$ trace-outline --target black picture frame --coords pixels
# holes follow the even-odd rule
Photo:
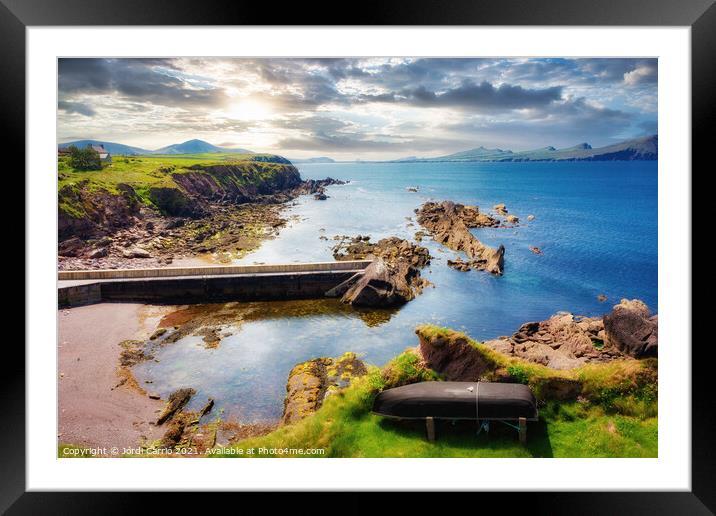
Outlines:
[[[153,25],[458,25],[691,26],[692,114],[692,171],[668,171],[681,174],[693,183],[696,168],[705,176],[714,132],[716,77],[716,11],[713,0],[458,0],[366,1],[350,9],[348,4],[246,2],[209,0],[198,3],[187,0],[0,0],[0,62],[3,68],[0,83],[0,113],[5,129],[5,144],[17,158],[12,167],[25,166],[25,31],[28,26]],[[713,438],[716,425],[716,406],[709,384],[712,374],[713,343],[708,340],[692,344],[692,490],[688,492],[664,492],[467,494],[475,500],[450,502],[457,504],[479,502],[483,509],[495,502],[510,510],[518,509],[556,514],[712,514],[716,509],[716,466]],[[0,463],[0,511],[16,514],[72,513],[117,514],[147,508],[146,496],[117,493],[51,493],[25,492],[25,357],[19,345],[6,343],[2,389],[3,416]],[[209,511],[206,496],[179,496],[171,492],[164,500],[178,502],[188,511],[194,503]],[[412,505],[423,513],[436,497],[414,496],[401,509],[408,512]],[[363,495],[351,494],[341,503],[347,512],[365,503]],[[242,494],[242,507],[247,508],[255,502]],[[691,260],[691,250],[683,250],[686,260]],[[683,210],[678,216],[691,218],[692,214]],[[289,504],[303,504],[292,495]],[[24,183],[12,190],[25,192]],[[677,343],[687,350],[690,342]],[[271,494],[272,506],[278,499]]]

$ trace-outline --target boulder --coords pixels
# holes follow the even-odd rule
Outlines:
[[[286,389],[287,393],[284,402],[284,409],[282,417],[282,424],[290,424],[300,420],[313,413],[321,407],[325,399],[332,394],[348,386],[354,378],[365,375],[367,371],[365,364],[351,351],[338,358],[318,358],[296,365],[289,374]]]
[[[604,316],[604,325],[605,343],[617,349],[621,352],[637,358],[658,356],[658,319],[656,315],[652,317],[646,304],[639,300],[632,300],[622,299],[620,303],[614,306],[612,312]]]
[[[98,247],[90,252],[88,256],[91,259],[96,259],[104,257],[108,257],[109,251],[108,247]]]
[[[419,271],[414,267],[404,262],[387,263],[382,259],[378,258],[366,268],[361,278],[356,281],[345,293],[342,298],[342,302],[355,306],[383,308],[401,305],[414,298],[416,294],[420,292],[426,283],[420,276]]]
[[[85,244],[79,237],[74,237],[63,241],[59,243],[58,248],[58,253],[60,256],[71,257],[75,257],[79,256],[82,252],[84,248]]]
[[[139,247],[131,247],[123,251],[123,258],[150,258],[151,254],[146,250]]]
[[[543,252],[539,247],[535,246],[529,246],[530,251],[534,253],[535,254],[542,255],[543,253]]]
[[[507,215],[508,211],[505,205],[506,204],[501,203],[493,206],[493,208],[495,212],[501,215]]]

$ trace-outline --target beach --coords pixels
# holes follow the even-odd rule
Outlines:
[[[150,399],[140,386],[122,376],[119,366],[120,342],[129,339],[147,339],[166,308],[135,304],[98,304],[58,311],[59,338],[58,343],[58,391],[59,403],[58,426],[58,442],[95,447],[131,447],[143,440],[151,441],[161,436],[161,432],[153,423],[158,412],[164,405],[163,401]]]

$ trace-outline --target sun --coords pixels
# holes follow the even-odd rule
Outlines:
[[[237,120],[262,120],[271,116],[272,112],[271,108],[265,103],[253,100],[244,99],[230,105],[225,112],[228,117]]]

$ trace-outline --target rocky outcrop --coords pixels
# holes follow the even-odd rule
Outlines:
[[[465,252],[469,259],[470,268],[482,270],[498,275],[503,274],[504,260],[504,246],[500,245],[497,249],[485,245],[471,234],[470,228],[499,226],[498,220],[486,214],[481,213],[477,206],[466,206],[449,201],[437,202],[427,202],[416,211],[418,223],[428,230],[434,240],[453,250]]]
[[[390,237],[382,239],[375,243],[370,242],[370,236],[359,235],[355,237],[340,237],[340,242],[332,248],[335,260],[358,260],[380,258],[389,263],[404,262],[415,267],[422,268],[429,264],[431,257],[427,248],[397,237]]]
[[[161,167],[148,177],[157,179],[133,186],[121,183],[112,191],[90,179],[64,184],[58,190],[59,269],[155,267],[169,264],[175,256],[193,256],[204,253],[219,253],[219,261],[229,261],[258,246],[261,240],[275,233],[285,222],[279,215],[282,204],[302,194],[324,195],[325,186],[345,183],[331,178],[302,181],[297,169],[290,164],[273,162],[267,163],[257,162],[205,165],[198,164],[187,168]],[[133,252],[136,247],[143,248],[146,252]]]
[[[384,238],[375,243],[370,242],[370,236],[359,235],[355,237],[335,237],[339,242],[333,249],[335,260],[354,260],[369,259],[374,261],[364,271],[332,291],[329,295],[342,295],[342,301],[355,306],[385,308],[401,305],[417,296],[429,282],[421,277],[420,270],[431,262],[428,249],[414,243],[395,237]]]
[[[507,215],[508,211],[504,203],[499,203],[501,204],[494,205],[493,208],[497,214],[501,215]]]
[[[589,362],[603,362],[626,357],[643,358],[657,356],[658,338],[658,316],[651,316],[648,307],[640,300],[623,300],[620,304],[615,306],[612,312],[602,317],[584,317],[565,312],[558,313],[544,321],[524,323],[512,336],[485,341],[484,345],[504,354],[517,357],[555,369],[563,370],[572,369]]]
[[[362,376],[368,372],[364,363],[354,353],[348,352],[338,358],[318,358],[296,365],[291,371],[288,378],[282,418],[282,424],[289,424],[294,423],[310,415],[320,408],[328,396],[348,386],[354,378]]]
[[[588,362],[602,362],[622,357],[622,353],[618,349],[605,344],[604,325],[601,318],[592,318],[576,316],[570,313],[561,312],[544,321],[524,323],[512,336],[485,341],[485,345],[504,354],[514,356],[555,369],[563,370],[575,368]]]
[[[196,392],[194,389],[188,388],[182,388],[170,394],[165,407],[162,411],[157,420],[157,424],[160,425],[173,418],[175,414],[179,413]]]
[[[472,345],[466,335],[454,332],[436,333],[428,331],[422,326],[415,331],[419,338],[419,352],[426,366],[437,372],[448,381],[477,381],[485,378],[486,374],[496,369],[496,364]]]
[[[658,319],[657,315],[651,316],[650,311],[646,304],[636,299],[632,300],[622,299],[620,303],[614,306],[612,312],[604,316],[605,343],[621,352],[636,358],[653,357],[658,356]]]
[[[535,365],[525,358],[499,352],[483,343],[475,342],[463,333],[430,325],[423,325],[415,329],[420,341],[417,350],[420,359],[414,369],[428,368],[449,381],[480,381],[521,383],[528,384],[538,400],[576,400],[602,403],[617,396],[647,395],[654,396],[657,388],[657,365],[654,359],[638,361],[622,357],[609,364],[596,364],[577,369],[561,370]],[[525,330],[531,332],[532,328]]]
[[[361,277],[346,291],[341,300],[354,306],[361,307],[387,308],[401,305],[413,299],[429,283],[422,278],[418,269],[403,261],[387,262],[380,258],[376,258],[364,271]]]
[[[58,191],[58,237],[60,242],[74,237],[83,239],[94,238],[112,233],[135,223],[140,214],[140,202],[136,193],[130,186],[123,184],[117,185],[117,192],[113,193],[103,188],[90,188],[88,181],[63,185]]]

